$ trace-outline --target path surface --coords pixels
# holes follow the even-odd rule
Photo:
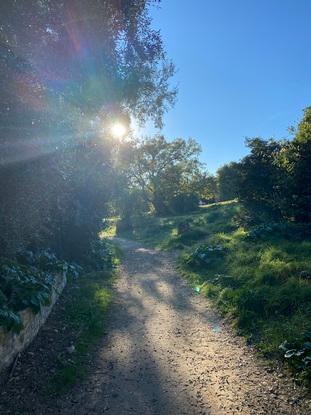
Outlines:
[[[143,415],[240,414],[274,414],[293,414],[306,415],[311,413],[309,400],[303,399],[299,390],[295,390],[292,382],[285,379],[282,373],[273,372],[262,362],[257,359],[252,351],[244,345],[242,339],[235,337],[208,306],[206,299],[193,293],[192,289],[174,272],[174,261],[170,254],[145,248],[133,242],[119,240],[124,253],[121,277],[117,283],[117,301],[112,308],[109,334],[94,365],[92,376],[74,390],[70,398],[64,402],[61,412],[71,414],[107,414],[112,415],[135,414]]]
[[[40,392],[55,369],[50,362],[67,346],[71,338],[63,322],[67,298],[71,292],[68,286],[46,323],[33,343],[23,354],[19,360],[13,377],[0,392],[0,414],[7,415],[125,415],[129,414],[144,415],[229,415],[233,414],[256,415],[311,415],[311,403],[308,397],[280,372],[270,371],[265,362],[258,360],[252,350],[244,344],[243,339],[236,337],[222,321],[209,307],[207,299],[195,293],[174,271],[174,255],[145,248],[134,242],[117,240],[123,251],[121,275],[117,281],[115,301],[110,311],[108,333],[89,357],[89,376],[66,394],[57,397],[45,395]]]

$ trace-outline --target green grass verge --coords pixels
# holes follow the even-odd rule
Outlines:
[[[74,351],[69,354],[66,352],[58,357],[58,367],[55,374],[50,381],[48,387],[48,392],[59,394],[68,390],[77,380],[82,378],[87,372],[87,364],[90,352],[100,339],[105,333],[107,311],[112,299],[112,283],[116,273],[112,271],[100,271],[86,274],[78,278],[74,283],[72,288],[70,297],[66,303],[66,309],[64,325],[67,327],[66,332],[70,333],[70,336],[75,339],[73,343]]]
[[[285,360],[296,374],[297,379],[311,383],[311,280],[303,277],[311,275],[311,238],[302,236],[301,229],[288,225],[289,230],[284,226],[272,228],[268,226],[260,232],[238,228],[221,232],[211,232],[207,240],[183,251],[179,260],[179,270],[197,289],[207,296],[222,313],[229,316],[240,334],[246,336],[249,342],[255,345],[261,354],[272,359]]]

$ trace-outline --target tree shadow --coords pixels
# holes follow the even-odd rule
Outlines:
[[[190,313],[197,313],[189,299],[194,295],[191,289],[184,283],[184,289],[180,289],[181,279],[175,274],[172,264],[168,264],[168,254],[144,248],[133,242],[127,241],[123,253],[123,270],[127,275],[125,287],[118,288],[118,296],[110,312],[109,335],[96,364],[97,373],[90,380],[95,386],[82,395],[81,405],[88,401],[87,411],[95,413],[124,414],[128,413],[143,414],[194,414],[199,413],[196,396],[189,389],[181,386],[188,380],[178,374],[178,370],[173,369],[179,365],[178,358],[172,366],[169,356],[174,356],[174,348],[177,343],[183,342],[185,348],[189,348],[186,336],[180,337],[180,327],[184,326]],[[169,342],[165,343],[166,351],[160,340],[163,333],[159,332],[150,332],[150,320],[164,318],[158,315],[160,305],[165,306],[168,312],[174,312],[175,317],[168,329]],[[158,323],[159,329],[162,324]]]

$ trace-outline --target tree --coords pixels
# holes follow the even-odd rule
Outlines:
[[[282,148],[282,143],[274,140],[270,140],[266,141],[260,138],[247,139],[247,144],[251,151],[250,154],[243,158],[239,164],[238,169],[240,177],[239,182],[238,197],[246,211],[250,221],[275,220],[279,220],[282,216],[282,192],[280,186],[281,178],[283,171],[277,162],[279,153]]]
[[[171,212],[171,201],[181,194],[193,193],[191,186],[196,175],[200,173],[201,165],[198,159],[200,148],[198,144],[192,139],[187,140],[181,139],[176,139],[172,141],[168,141],[162,135],[140,141],[129,143],[121,148],[120,153],[120,164],[128,178],[131,185],[139,187],[154,210],[159,215]]]
[[[311,167],[311,106],[305,109],[303,118],[298,126],[294,139],[286,144],[281,151],[279,159],[280,164],[286,174],[283,175],[282,185],[284,196],[284,204],[286,211],[288,217],[299,222],[311,222]]]
[[[112,119],[119,118],[127,120],[134,116],[143,122],[149,117],[160,127],[164,110],[173,103],[176,91],[168,86],[168,81],[174,70],[173,66],[167,59],[159,33],[152,28],[149,7],[158,0],[68,0],[1,1],[0,50],[0,82],[1,96],[0,113],[1,133],[0,137],[1,149],[0,181],[3,186],[0,203],[0,242],[3,254],[12,254],[30,244],[51,244],[60,252],[73,256],[72,250],[76,245],[78,258],[82,253],[79,247],[86,247],[89,236],[95,235],[100,216],[104,214],[112,194],[113,167],[111,161],[113,151],[106,134],[107,126]],[[81,242],[74,245],[72,241]]]
[[[293,139],[280,141],[256,138],[246,141],[250,149],[250,154],[243,158],[240,163],[234,163],[234,176],[226,169],[221,169],[218,174],[219,187],[222,186],[225,190],[233,188],[237,183],[237,194],[244,210],[244,218],[246,222],[257,223],[261,221],[284,221],[311,223],[311,168],[311,107],[305,109],[303,117],[296,130],[291,129],[295,134]],[[234,177],[234,184],[230,181]]]
[[[239,164],[235,162],[230,163],[226,164],[217,170],[216,176],[217,184],[217,195],[219,200],[222,201],[231,200],[237,198],[238,196],[239,185],[241,177],[240,176]]]
[[[197,170],[193,176],[191,181],[187,183],[188,192],[196,195],[199,201],[206,203],[214,203],[216,199],[217,191],[217,184],[215,176],[210,174],[202,168]]]

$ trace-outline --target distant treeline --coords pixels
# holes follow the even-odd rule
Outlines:
[[[241,218],[245,224],[252,224],[267,221],[287,221],[305,223],[311,223],[311,107],[304,110],[304,115],[297,128],[292,130],[294,135],[293,140],[284,140],[278,141],[273,139],[265,140],[258,138],[248,139],[247,144],[251,152],[239,162],[232,162],[219,169],[216,176],[217,191],[214,196],[221,200],[227,200],[238,198],[243,208]]]
[[[176,139],[171,141],[160,136],[128,143],[120,148],[119,166],[127,185],[123,187],[123,196],[119,202],[121,216],[128,220],[131,215],[139,215],[150,210],[159,216],[182,214],[198,209],[199,203],[210,203],[238,199],[241,207],[238,219],[242,225],[254,225],[265,222],[276,222],[281,221],[307,223],[311,223],[311,107],[305,109],[303,118],[296,128],[292,128],[293,139],[283,140],[252,138],[247,140],[247,145],[250,151],[248,155],[238,162],[232,162],[223,166],[213,175],[209,174],[199,159],[201,148],[195,140]]]

